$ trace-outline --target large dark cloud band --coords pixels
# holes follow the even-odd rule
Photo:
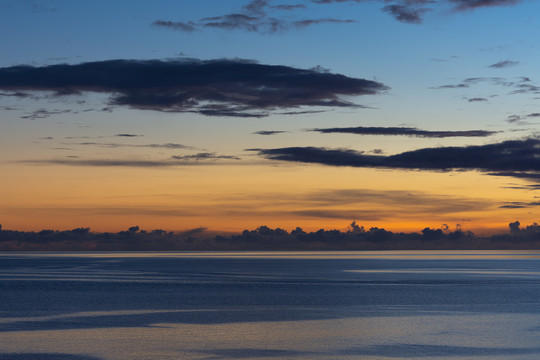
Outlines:
[[[375,155],[367,155],[358,151],[343,149],[331,149],[315,147],[293,147],[270,149],[254,149],[262,156],[268,159],[295,162],[311,163],[338,166],[431,170],[445,171],[450,170],[476,170],[490,173],[495,175],[499,172],[505,175],[510,173],[520,178],[519,174],[540,172],[540,139],[527,139],[506,141],[499,143],[485,145],[458,147],[449,147],[427,148],[405,152],[399,154],[387,156]]]
[[[89,91],[110,94],[110,103],[134,108],[164,111],[189,112],[220,116],[266,116],[270,110],[305,106],[348,107],[358,106],[341,97],[372,94],[387,90],[386,86],[378,82],[310,69],[300,69],[284,66],[264,65],[242,60],[222,60],[204,61],[191,59],[174,61],[146,60],[115,60],[85,63],[74,65],[61,64],[42,67],[20,66],[0,68],[0,89],[13,92],[28,91],[52,91],[58,95],[73,94]]]

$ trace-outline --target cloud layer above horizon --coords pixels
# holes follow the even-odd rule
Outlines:
[[[322,147],[293,147],[269,149],[251,149],[266,159],[294,162],[313,163],[334,166],[340,166],[423,170],[445,171],[454,170],[475,170],[496,175],[500,172],[502,176],[514,176],[518,178],[536,179],[540,168],[540,139],[533,138],[521,140],[510,140],[492,144],[471,146],[426,148],[404,152],[399,154],[385,156],[381,155],[368,155],[362,152],[348,149],[329,149]]]

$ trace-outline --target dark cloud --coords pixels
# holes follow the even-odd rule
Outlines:
[[[434,10],[435,5],[450,5],[454,11],[465,11],[485,7],[508,6],[519,4],[522,0],[444,0],[440,1],[432,0],[384,0],[379,2],[387,4],[381,9],[385,12],[394,17],[398,21],[413,24],[420,24],[423,20],[423,16],[428,12]],[[349,3],[355,3],[368,2],[365,0],[311,0],[315,4]]]
[[[119,134],[115,134],[114,137],[140,137],[144,135],[141,135],[125,133],[121,133]]]
[[[391,15],[398,21],[406,23],[414,24],[418,24],[422,22],[422,18],[423,14],[431,10],[424,7],[419,7],[415,5],[405,4],[392,4],[384,7],[383,10]]]
[[[540,202],[506,202],[505,204],[500,206],[500,208],[512,209],[523,208],[527,208],[540,206]]]
[[[281,66],[265,65],[243,60],[220,60],[204,61],[187,59],[174,61],[146,60],[115,60],[85,63],[74,65],[61,64],[41,67],[19,66],[0,68],[0,89],[11,91],[48,91],[60,96],[65,93],[96,92],[110,94],[109,105],[120,105],[138,109],[178,112],[193,112],[207,115],[232,116],[265,116],[272,110],[305,106],[330,107],[354,107],[359,106],[343,99],[342,96],[350,96],[381,93],[389,88],[378,82],[331,73]],[[40,111],[34,116],[50,115],[50,112]]]
[[[188,33],[206,28],[211,28],[223,30],[240,30],[265,34],[271,34],[286,31],[292,28],[299,28],[326,23],[348,23],[357,22],[354,20],[346,20],[330,18],[320,19],[309,19],[293,21],[286,19],[273,17],[268,15],[268,9],[285,10],[289,11],[306,8],[304,4],[296,4],[269,6],[269,1],[265,0],[253,0],[243,6],[241,12],[203,18],[196,21],[182,22],[184,21],[172,21],[158,20],[153,22],[153,26],[161,27]]]
[[[290,20],[290,17],[283,17],[278,11],[276,15],[274,10],[284,10],[294,14],[300,13],[308,7],[303,3],[271,5],[269,0],[252,0],[242,7],[240,11],[201,19],[193,21],[176,21],[158,20],[153,22],[154,26],[190,33],[194,31],[209,28],[225,30],[240,30],[265,34],[271,34],[297,28],[325,23],[349,23],[356,22],[356,20],[345,20],[336,18],[318,19]],[[506,6],[518,4],[521,0],[402,0],[374,0],[378,3],[384,4],[382,11],[388,13],[398,21],[411,24],[420,24],[425,14],[441,6],[449,6],[455,11],[464,11],[484,7]],[[310,0],[314,4],[355,3],[357,4],[369,2],[365,0]]]
[[[245,30],[250,32],[267,33],[274,33],[283,31],[288,28],[288,24],[282,20],[272,18],[268,18],[260,16],[254,16],[243,14],[229,14],[221,16],[204,18],[199,21],[199,26],[205,28],[214,28],[226,30]]]
[[[443,85],[435,87],[432,87],[432,89],[447,89],[464,88],[468,88],[469,86],[469,84],[451,84],[447,85]]]
[[[294,23],[292,24],[298,28],[301,28],[318,24],[327,23],[355,23],[358,21],[349,19],[344,20],[328,18],[323,18],[325,19],[312,19],[296,21],[292,22]]]
[[[540,113],[529,113],[531,114],[523,115],[512,115],[508,116],[506,120],[508,123],[522,125],[526,125],[531,124],[525,120],[531,118],[535,118],[540,117]]]
[[[477,130],[455,131],[431,131],[405,127],[347,127],[345,128],[320,128],[310,129],[307,131],[312,131],[324,133],[346,133],[364,135],[378,135],[411,136],[429,138],[463,137],[486,137],[498,133],[494,131]]]
[[[258,131],[253,133],[253,134],[264,135],[274,135],[284,133],[286,133],[286,131],[269,131],[261,130],[263,131]]]
[[[489,101],[485,98],[477,97],[473,98],[469,98],[468,101],[469,102],[484,102]]]
[[[189,155],[178,155],[172,156],[173,159],[178,160],[193,160],[197,161],[206,160],[227,159],[232,160],[241,160],[240,158],[236,156],[224,155],[218,155],[214,152],[211,153],[207,152],[203,152],[205,153],[200,153]]]
[[[252,0],[241,8],[247,13],[256,14],[263,14],[265,13],[265,9],[268,5],[269,1],[267,0]]]
[[[491,68],[504,68],[514,66],[520,63],[518,61],[504,60],[505,61],[500,61],[489,66]]]
[[[252,149],[265,158],[273,160],[320,164],[335,166],[430,170],[438,171],[459,170],[475,170],[485,172],[496,173],[536,174],[540,172],[540,139],[531,138],[523,140],[511,140],[493,144],[458,147],[425,148],[388,156],[368,155],[362,152],[346,149],[332,149],[313,147],[294,147],[270,149]]]
[[[487,175],[498,176],[503,176],[510,177],[519,178],[535,182],[540,182],[540,172],[514,171],[501,171],[494,173],[490,173]],[[532,186],[536,189],[536,185]]]
[[[297,9],[305,9],[306,7],[306,5],[302,4],[296,4],[292,5],[278,5],[270,6],[270,8],[274,8],[274,9],[290,11]]]
[[[454,4],[456,10],[461,11],[472,10],[477,8],[486,7],[510,6],[518,4],[522,2],[522,0],[449,0],[450,3]]]
[[[159,20],[153,22],[154,26],[167,28],[173,30],[185,32],[192,32],[196,30],[196,24],[192,23],[178,22]]]
[[[513,90],[508,94],[520,94],[525,93],[536,94],[540,94],[540,87],[532,84],[530,79],[526,77],[521,77],[515,80],[508,80],[504,78],[498,77],[472,77],[464,79],[461,83],[457,84],[447,84],[439,86],[433,87],[431,89],[451,89],[468,88],[474,85],[485,83],[489,83],[493,85],[498,86],[505,87]]]

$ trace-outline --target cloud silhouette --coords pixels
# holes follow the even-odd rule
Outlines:
[[[241,30],[265,34],[269,34],[286,31],[292,28],[299,28],[326,23],[348,23],[357,22],[354,20],[345,20],[332,18],[318,19],[308,19],[292,21],[287,19],[273,17],[268,15],[267,10],[271,9],[291,11],[306,8],[305,4],[295,4],[270,6],[268,0],[253,0],[242,7],[242,12],[231,13],[217,16],[203,18],[196,21],[187,21],[189,22],[159,20],[152,22],[153,26],[161,27],[184,32],[189,33],[207,28],[211,28],[223,30]]]
[[[484,7],[510,6],[518,4],[522,2],[522,0],[449,0],[450,3],[454,5],[455,10],[460,11],[464,11],[471,10]]]
[[[520,63],[517,61],[507,60],[503,60],[505,61],[500,61],[489,66],[491,68],[504,68],[514,66]]]
[[[265,136],[272,135],[280,134],[282,133],[286,133],[286,131],[282,131],[274,130],[276,131],[266,130],[262,130],[260,131],[255,132],[252,134],[263,135],[267,135]]]
[[[240,158],[236,156],[226,155],[218,155],[214,152],[210,153],[209,152],[205,152],[203,153],[199,153],[191,155],[178,155],[172,156],[173,159],[178,160],[193,160],[197,161],[204,160],[227,159],[232,160],[240,160]]]
[[[293,147],[270,149],[250,149],[258,152],[260,156],[273,160],[320,164],[336,166],[429,170],[441,171],[456,170],[474,170],[493,173],[501,172],[505,174],[512,173],[520,174],[525,173],[540,173],[540,139],[531,138],[522,140],[511,140],[493,144],[472,146],[427,148],[405,152],[399,154],[386,156],[376,155],[367,155],[362,152],[346,149],[330,149],[318,147]]]
[[[411,136],[429,138],[463,137],[486,137],[498,133],[494,131],[477,130],[455,131],[434,131],[422,130],[417,128],[401,127],[361,127],[329,128],[317,128],[306,130],[323,133],[344,133],[364,135],[378,135]]]
[[[200,154],[171,156],[169,159],[153,160],[127,159],[85,159],[78,157],[70,156],[69,159],[64,158],[29,160],[23,160],[16,163],[32,165],[57,165],[78,166],[101,167],[125,167],[148,168],[162,168],[180,166],[211,165],[224,164],[223,162],[207,160],[241,160],[239,157],[226,155],[218,155],[215,153],[198,153]]]
[[[57,96],[94,92],[110,94],[109,105],[126,106],[137,109],[177,112],[192,112],[212,116],[265,117],[272,110],[305,106],[328,107],[358,107],[341,97],[382,93],[389,88],[378,82],[310,69],[306,70],[284,66],[264,65],[244,60],[216,60],[204,61],[193,59],[171,61],[147,60],[114,60],[83,63],[75,65],[61,64],[41,67],[19,66],[0,68],[0,89],[11,91],[50,91]]]
[[[112,143],[86,142],[81,142],[79,143],[67,143],[67,145],[95,146],[103,147],[118,148],[122,147],[143,148],[152,148],[173,149],[193,149],[193,147],[175,143],[153,144],[134,144]]]
[[[522,94],[526,93],[533,94],[540,94],[540,87],[533,84],[529,77],[521,77],[513,80],[509,80],[501,77],[473,77],[464,79],[460,84],[448,84],[432,87],[430,89],[456,89],[469,88],[475,85],[485,83],[511,89],[510,95],[515,94]]]
[[[151,25],[188,33],[207,28],[226,30],[240,30],[265,34],[271,34],[297,28],[325,23],[347,23],[358,22],[355,20],[347,20],[335,18],[319,19],[307,19],[291,21],[290,17],[283,17],[279,14],[268,14],[275,10],[284,10],[290,13],[301,13],[307,7],[304,1],[291,4],[272,5],[266,0],[252,0],[242,7],[240,11],[222,15],[187,21],[178,21],[156,20]],[[459,12],[472,10],[484,7],[509,6],[518,4],[522,0],[442,0],[438,1],[430,0],[375,0],[384,5],[381,10],[388,13],[396,20],[404,23],[415,24],[422,23],[424,14],[438,7],[449,7],[454,11]],[[314,4],[354,3],[359,4],[367,0],[310,0]]]
[[[392,16],[398,21],[413,24],[419,24],[423,21],[423,16],[426,12],[434,10],[434,7],[438,5],[449,5],[455,11],[459,12],[473,10],[478,8],[487,7],[510,6],[518,4],[522,0],[441,0],[437,1],[431,0],[380,0],[377,2],[388,4],[381,9]],[[366,0],[310,0],[316,4],[349,3],[362,3]]]
[[[485,102],[489,101],[485,98],[480,97],[476,97],[474,98],[470,98],[469,97],[468,102]]]
[[[382,10],[393,16],[397,20],[401,22],[414,24],[418,24],[422,22],[422,17],[425,12],[430,11],[430,9],[424,7],[420,7],[415,4],[405,3],[407,4],[394,4],[385,6]]]

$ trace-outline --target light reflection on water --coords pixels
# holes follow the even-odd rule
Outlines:
[[[540,251],[400,251],[396,252],[344,252],[124,253],[0,253],[0,360],[261,359],[540,359]]]

